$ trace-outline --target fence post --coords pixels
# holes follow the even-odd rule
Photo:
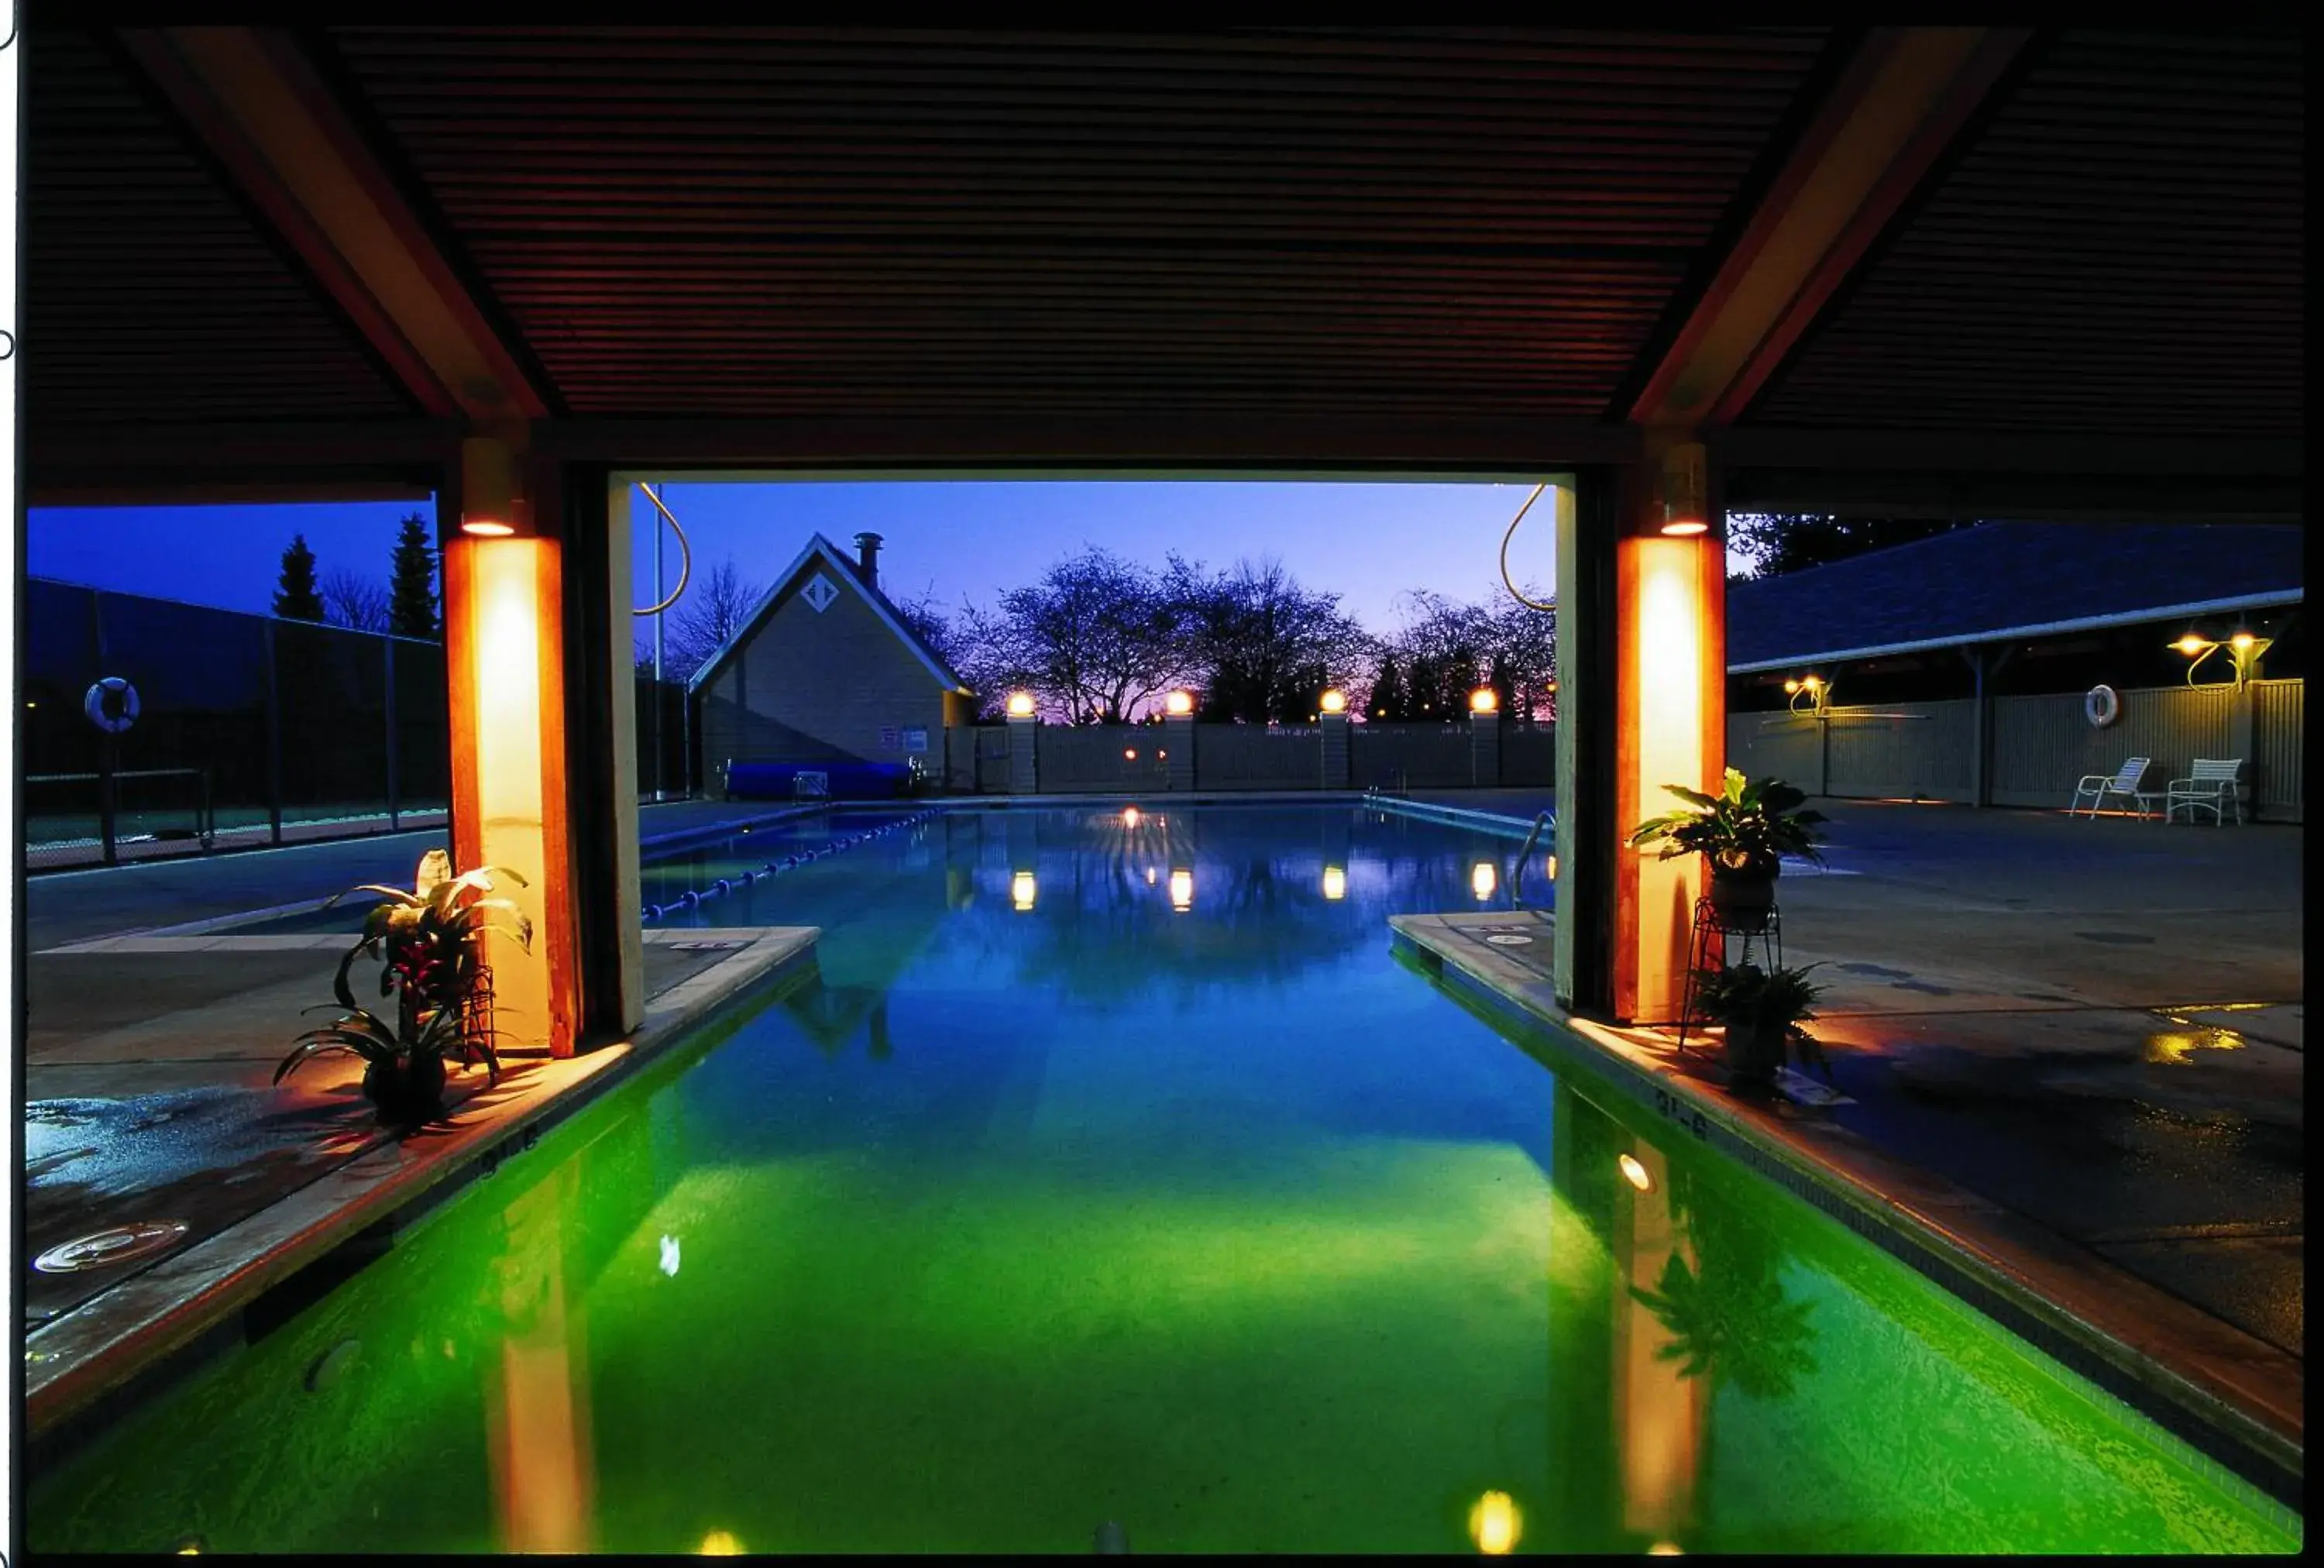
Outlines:
[[[1471,785],[1481,788],[1498,787],[1500,782],[1500,754],[1501,716],[1497,707],[1489,711],[1471,712]]]
[[[1323,713],[1320,716],[1322,731],[1322,788],[1328,789],[1345,789],[1351,786],[1351,775],[1350,716],[1342,713]]]
[[[400,830],[399,746],[394,642],[393,637],[383,634],[382,644],[384,663],[383,702],[385,719],[386,807],[392,833]]]
[[[266,708],[266,766],[268,811],[271,843],[278,846],[282,843],[281,733],[276,623],[270,619],[265,625],[263,644],[267,687]]]
[[[1166,714],[1164,730],[1167,745],[1167,788],[1171,790],[1192,790],[1197,787],[1196,772],[1198,764],[1194,716],[1190,714]]]
[[[1031,794],[1038,790],[1038,716],[1030,715],[1020,715],[1011,714],[1007,720],[1010,751],[1009,792],[1014,794]]]
[[[99,789],[103,864],[110,866],[117,864],[116,826],[117,802],[117,738],[109,733],[102,737],[100,744]]]

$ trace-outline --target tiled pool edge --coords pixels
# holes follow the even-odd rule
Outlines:
[[[520,1147],[592,1102],[742,997],[808,971],[820,932],[812,927],[769,927],[746,946],[649,1001],[644,1021],[630,1040],[562,1060],[540,1059],[530,1080],[488,1106],[473,1124],[447,1128],[420,1149],[391,1141],[373,1147],[280,1201],[42,1325],[26,1336],[23,1430],[29,1448],[48,1449],[88,1412],[168,1379],[173,1362],[198,1357],[235,1338],[243,1310],[373,1227],[432,1206],[497,1164],[512,1143]],[[689,930],[667,939],[699,939],[709,933]]]
[[[1993,1234],[1956,1234],[1914,1207],[1914,1198],[1886,1193],[1829,1159],[1785,1123],[1775,1122],[1655,1061],[1620,1032],[1561,1013],[1536,976],[1489,950],[1430,924],[1436,917],[1392,917],[1397,944],[1414,955],[1455,997],[1530,1028],[1594,1081],[1683,1129],[1831,1215],[2178,1439],[2210,1479],[2297,1530],[2303,1528],[2304,1443],[2126,1341],[2042,1287],[2052,1269],[2034,1250]],[[1920,1197],[2031,1230],[2031,1224],[1927,1173],[1912,1171]],[[2125,1297],[2152,1301],[2167,1316],[2196,1314],[2221,1333],[2248,1339],[2156,1288],[2092,1259],[2118,1281]],[[2253,1339],[2254,1350],[2282,1360],[2298,1376],[2299,1363]],[[1827,1139],[1839,1130],[1813,1123]]]

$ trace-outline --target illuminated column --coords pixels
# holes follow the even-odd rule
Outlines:
[[[1034,700],[1028,693],[1015,693],[1007,700],[1007,720],[1010,764],[1009,791],[1013,794],[1031,794],[1038,790],[1038,718],[1034,709]]]
[[[1165,749],[1168,789],[1173,791],[1190,790],[1196,787],[1196,750],[1194,713],[1194,699],[1192,693],[1176,689],[1165,696]]]
[[[1326,693],[1327,707],[1319,716],[1321,728],[1322,766],[1321,787],[1327,789],[1344,789],[1351,786],[1352,778],[1350,718],[1343,707],[1335,711],[1328,707],[1328,699],[1340,694]]]
[[[533,925],[530,954],[496,931],[486,936],[502,1047],[571,1055],[577,1033],[576,937],[569,868],[565,725],[564,609],[557,495],[526,493],[526,479],[554,475],[554,470],[526,466],[507,441],[477,438],[463,442],[461,471],[446,511],[443,585],[452,765],[454,858],[462,871],[483,865],[503,866],[525,879],[526,886],[494,889],[515,903]]]
[[[1702,877],[1699,856],[1661,861],[1627,847],[1628,829],[1672,803],[1665,784],[1715,790],[1724,767],[1724,545],[1714,493],[1705,480],[1701,447],[1650,443],[1650,472],[1599,471],[1584,475],[1575,507],[1559,507],[1560,638],[1558,996],[1576,1010],[1628,1022],[1674,1019],[1683,989],[1694,900]]]
[[[1495,693],[1489,687],[1480,687],[1471,697],[1472,786],[1483,788],[1497,787],[1500,781],[1500,752],[1501,718]]]

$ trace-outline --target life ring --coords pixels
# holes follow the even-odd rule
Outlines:
[[[2085,696],[2084,708],[2086,718],[2094,728],[2106,728],[2119,717],[2121,705],[2119,696],[2110,686],[2100,684],[2093,687]]]
[[[86,717],[101,732],[115,734],[129,731],[140,714],[140,701],[135,687],[123,678],[110,677],[99,679],[88,689],[83,702]]]

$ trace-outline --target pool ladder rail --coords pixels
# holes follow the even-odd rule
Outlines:
[[[1554,838],[1555,820],[1554,809],[1544,809],[1535,817],[1531,829],[1511,866],[1507,880],[1512,908],[1518,909],[1526,908],[1522,894],[1522,879],[1524,869],[1528,862],[1545,829]]]

